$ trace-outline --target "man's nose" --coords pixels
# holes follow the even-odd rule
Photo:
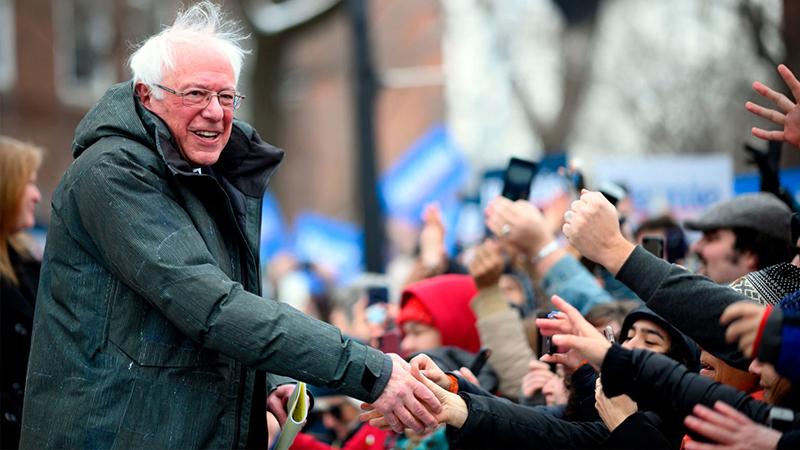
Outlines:
[[[220,105],[218,96],[212,96],[208,104],[202,111],[202,116],[208,120],[217,121],[223,120],[224,112],[224,108]]]

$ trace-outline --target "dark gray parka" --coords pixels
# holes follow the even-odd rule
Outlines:
[[[264,143],[249,125],[235,120],[230,140],[210,174],[196,174],[180,156],[164,122],[141,106],[130,82],[113,86],[79,124],[73,146],[75,159],[55,192],[37,302],[23,416],[22,448],[227,448],[246,445],[255,380],[267,372],[338,389],[344,394],[372,402],[379,396],[391,375],[391,360],[381,352],[341,337],[339,329],[311,318],[282,303],[260,297],[259,252],[261,201],[269,179],[284,153]]]

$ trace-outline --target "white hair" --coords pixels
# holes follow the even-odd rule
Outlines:
[[[175,61],[174,45],[210,41],[229,61],[234,73],[235,82],[237,83],[245,54],[251,52],[239,46],[239,41],[246,39],[249,35],[244,35],[237,22],[232,20],[226,20],[220,6],[209,1],[204,0],[183,11],[179,11],[173,24],[163,29],[160,33],[145,40],[131,56],[129,61],[134,83],[140,82],[149,85],[161,83],[163,71],[174,69]],[[153,92],[158,99],[163,94],[157,90]]]

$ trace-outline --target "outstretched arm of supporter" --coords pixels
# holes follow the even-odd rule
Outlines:
[[[702,405],[696,405],[692,415],[686,417],[684,423],[689,429],[711,441],[711,443],[695,441],[687,442],[685,449],[690,450],[769,450],[776,449],[782,436],[781,432],[756,423],[746,416],[723,402],[717,401],[712,409]]]
[[[626,394],[639,404],[645,399],[649,405],[661,405],[665,408],[671,408],[679,414],[688,415],[696,403],[711,405],[719,399],[729,403],[755,420],[761,422],[766,419],[770,406],[755,400],[746,394],[731,387],[723,385],[696,373],[689,372],[687,368],[671,358],[643,350],[628,350],[616,345],[612,345],[572,307],[556,297],[552,303],[566,314],[568,321],[555,321],[551,324],[542,323],[542,333],[553,334],[553,341],[559,348],[559,352],[575,351],[581,354],[595,367],[600,369],[604,394],[609,397]],[[546,355],[543,360],[557,361],[562,355]]]
[[[604,266],[639,296],[653,310],[708,351],[732,366],[746,371],[750,361],[743,356],[736,345],[726,341],[723,327],[709,327],[708,323],[717,323],[724,309],[730,304],[747,299],[729,287],[718,285],[707,278],[693,274],[680,267],[667,262],[626,241],[619,230],[617,214],[613,206],[599,193],[584,190],[581,196],[565,214],[564,234],[581,253]],[[703,298],[703,308],[696,308],[697,298]]]
[[[791,91],[795,101],[759,82],[753,82],[753,89],[760,95],[773,103],[776,109],[766,108],[752,102],[747,102],[745,106],[747,110],[756,115],[772,122],[782,128],[778,130],[767,130],[756,127],[751,128],[752,134],[761,139],[775,141],[784,141],[800,148],[800,108],[796,102],[800,97],[800,82],[790,70],[782,64],[777,67],[779,73]]]

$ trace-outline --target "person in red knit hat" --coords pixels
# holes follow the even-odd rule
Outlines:
[[[472,353],[478,352],[480,348],[480,341],[476,325],[476,318],[469,305],[470,300],[476,295],[477,289],[471,276],[465,275],[448,274],[430,278],[408,285],[402,294],[400,309],[396,321],[402,331],[401,352],[404,357],[420,352],[444,346],[457,347]]]

